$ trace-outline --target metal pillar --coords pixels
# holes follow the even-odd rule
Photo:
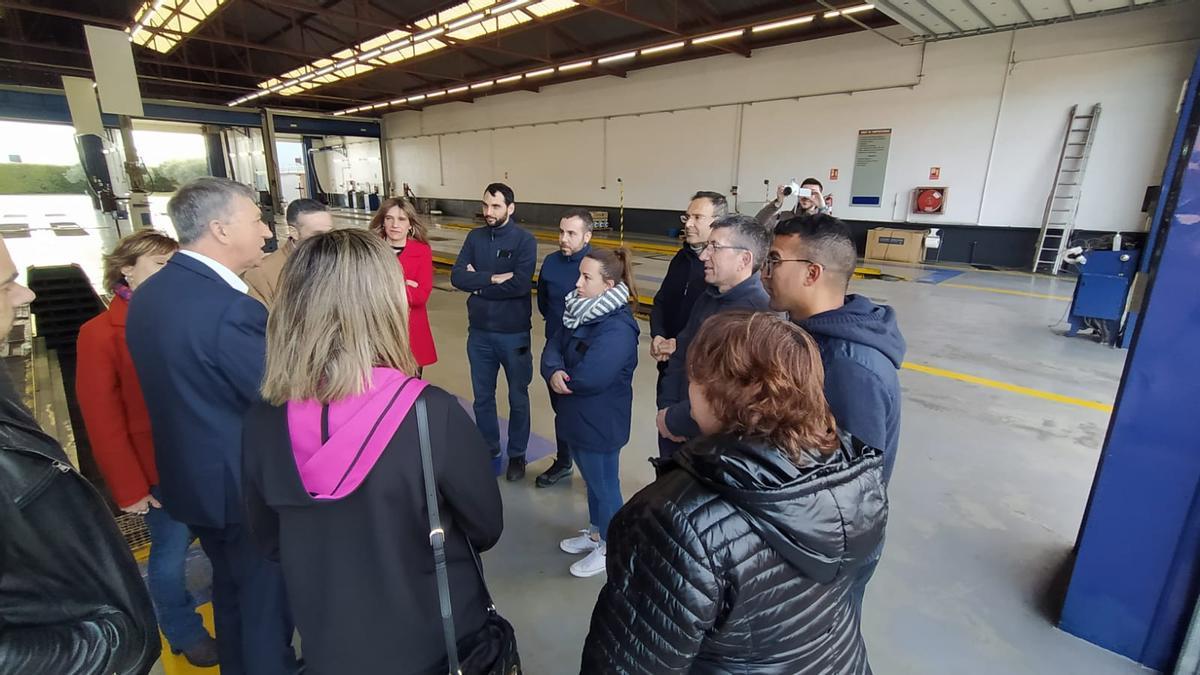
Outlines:
[[[126,115],[119,115],[118,120],[125,158],[125,167],[130,186],[130,193],[128,203],[128,213],[131,226],[134,231],[152,228],[151,215],[146,188],[145,170],[138,156],[133,137],[132,118]]]
[[[225,151],[220,127],[212,126],[202,126],[201,131],[205,141],[208,172],[210,176],[225,178],[229,177],[226,168]]]
[[[1199,58],[1188,93],[1190,101],[1173,144],[1160,207],[1163,217],[1155,234],[1156,250],[1142,257],[1153,260],[1140,322],[1133,335],[1132,345],[1076,548],[1076,557],[1060,623],[1062,629],[1158,670],[1168,670],[1178,654],[1200,587],[1200,417],[1195,412],[1200,396],[1200,360],[1196,353],[1200,331],[1200,293],[1196,292],[1196,272],[1200,267],[1200,147],[1196,146],[1200,112],[1196,104]]]
[[[275,215],[282,214],[282,202],[279,181],[279,172],[274,125],[274,116],[271,110],[263,108],[262,113],[262,123],[263,149],[267,175],[271,212]]]

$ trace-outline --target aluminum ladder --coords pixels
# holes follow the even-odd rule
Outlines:
[[[1093,104],[1088,114],[1079,114],[1079,105],[1072,106],[1055,175],[1054,184],[1046,205],[1032,269],[1033,273],[1046,272],[1056,275],[1060,272],[1065,251],[1068,247],[1075,224],[1086,167],[1100,117],[1101,104]]]

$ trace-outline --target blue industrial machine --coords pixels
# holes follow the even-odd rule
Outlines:
[[[1069,316],[1069,328],[1065,336],[1073,337],[1082,329],[1092,329],[1095,337],[1102,343],[1115,346],[1126,310],[1126,306],[1130,288],[1138,268],[1141,253],[1136,250],[1092,250],[1077,258],[1076,264],[1080,274],[1075,290]]]
[[[1065,630],[1157,670],[1194,674],[1200,654],[1200,497],[1200,414],[1200,360],[1196,353],[1200,328],[1200,294],[1196,290],[1196,271],[1200,266],[1200,93],[1200,62],[1198,58],[1180,106],[1179,120],[1163,176],[1162,192],[1139,264],[1145,290],[1136,301],[1125,330],[1129,333],[1130,351],[1074,553],[1073,566],[1059,625]]]

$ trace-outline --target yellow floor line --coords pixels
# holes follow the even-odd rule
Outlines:
[[[211,668],[198,668],[191,665],[183,655],[173,655],[164,636],[161,640],[162,647],[161,664],[165,675],[219,675],[220,670],[219,666]],[[197,607],[197,611],[201,616],[205,626],[211,634],[215,635],[212,603],[208,602]]]
[[[1072,405],[1108,413],[1112,412],[1114,406],[1099,402],[1068,396],[962,373],[904,361],[902,368],[908,370],[996,389],[1064,404]]]
[[[934,285],[938,287],[945,287],[994,293],[1041,299],[1046,299],[1064,301],[1071,301],[1073,296],[1068,296],[1038,293],[1026,291],[1003,289],[976,285],[944,282]]]

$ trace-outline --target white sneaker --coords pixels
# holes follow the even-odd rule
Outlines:
[[[573,576],[581,578],[591,577],[606,572],[606,545],[600,544],[594,549],[587,556],[570,567],[570,572]]]
[[[580,530],[581,535],[560,541],[560,549],[569,554],[575,554],[588,553],[596,549],[601,544],[592,538],[590,529]]]

